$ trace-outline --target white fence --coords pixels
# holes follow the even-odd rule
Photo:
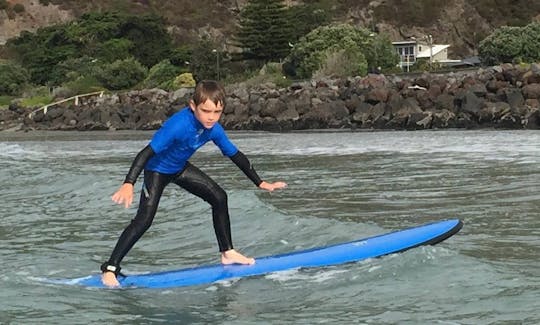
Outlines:
[[[103,97],[104,91],[99,91],[97,92],[87,93],[85,94],[77,95],[52,103],[43,106],[33,111],[28,114],[28,117],[31,118],[38,112],[42,110],[43,110],[44,114],[47,114],[47,111],[49,107],[63,103],[68,101],[73,100],[75,105],[78,106],[79,102],[79,98],[84,97],[96,95],[99,95],[99,97]]]

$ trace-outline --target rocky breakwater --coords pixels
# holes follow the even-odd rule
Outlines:
[[[388,129],[407,130],[457,128],[468,128],[540,129],[540,64],[525,66],[506,64],[504,65],[464,72],[399,76],[370,75],[363,78],[313,80],[293,84],[286,88],[279,88],[272,84],[249,86],[238,84],[227,87],[227,103],[221,123],[228,129],[282,131],[309,129]],[[45,115],[44,110],[24,109],[14,104],[7,109],[0,110],[0,129],[19,130],[45,129],[50,130],[87,130],[156,129],[171,115],[187,103],[191,95],[192,89],[183,89],[170,93],[159,89],[149,89],[81,98],[76,106],[73,101],[48,107]]]

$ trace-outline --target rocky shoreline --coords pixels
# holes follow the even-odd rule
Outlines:
[[[439,74],[426,73],[415,76],[396,76],[370,75],[360,78],[312,80],[293,84],[286,88],[279,88],[272,84],[262,84],[255,87],[238,84],[227,88],[227,103],[221,122],[229,130],[258,130],[283,132],[297,130],[325,129],[409,130],[460,128],[466,129],[487,128],[518,129],[540,129],[540,63],[527,66],[505,64],[498,66],[470,71]],[[8,109],[0,109],[0,130],[9,131],[53,130],[155,130],[171,115],[186,105],[193,89],[181,89],[174,92],[167,92],[160,89],[141,90],[84,97],[79,98],[76,106],[73,100],[46,108],[23,108],[13,103]]]

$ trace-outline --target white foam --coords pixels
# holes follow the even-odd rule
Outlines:
[[[270,280],[276,281],[282,283],[284,282],[300,280],[309,282],[320,283],[336,278],[340,274],[345,273],[349,271],[343,269],[337,270],[333,269],[333,270],[326,269],[318,270],[314,273],[299,269],[289,270],[270,273],[264,277]]]

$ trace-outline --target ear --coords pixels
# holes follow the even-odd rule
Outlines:
[[[192,111],[195,112],[196,106],[194,101],[192,100],[189,101],[189,106]]]

